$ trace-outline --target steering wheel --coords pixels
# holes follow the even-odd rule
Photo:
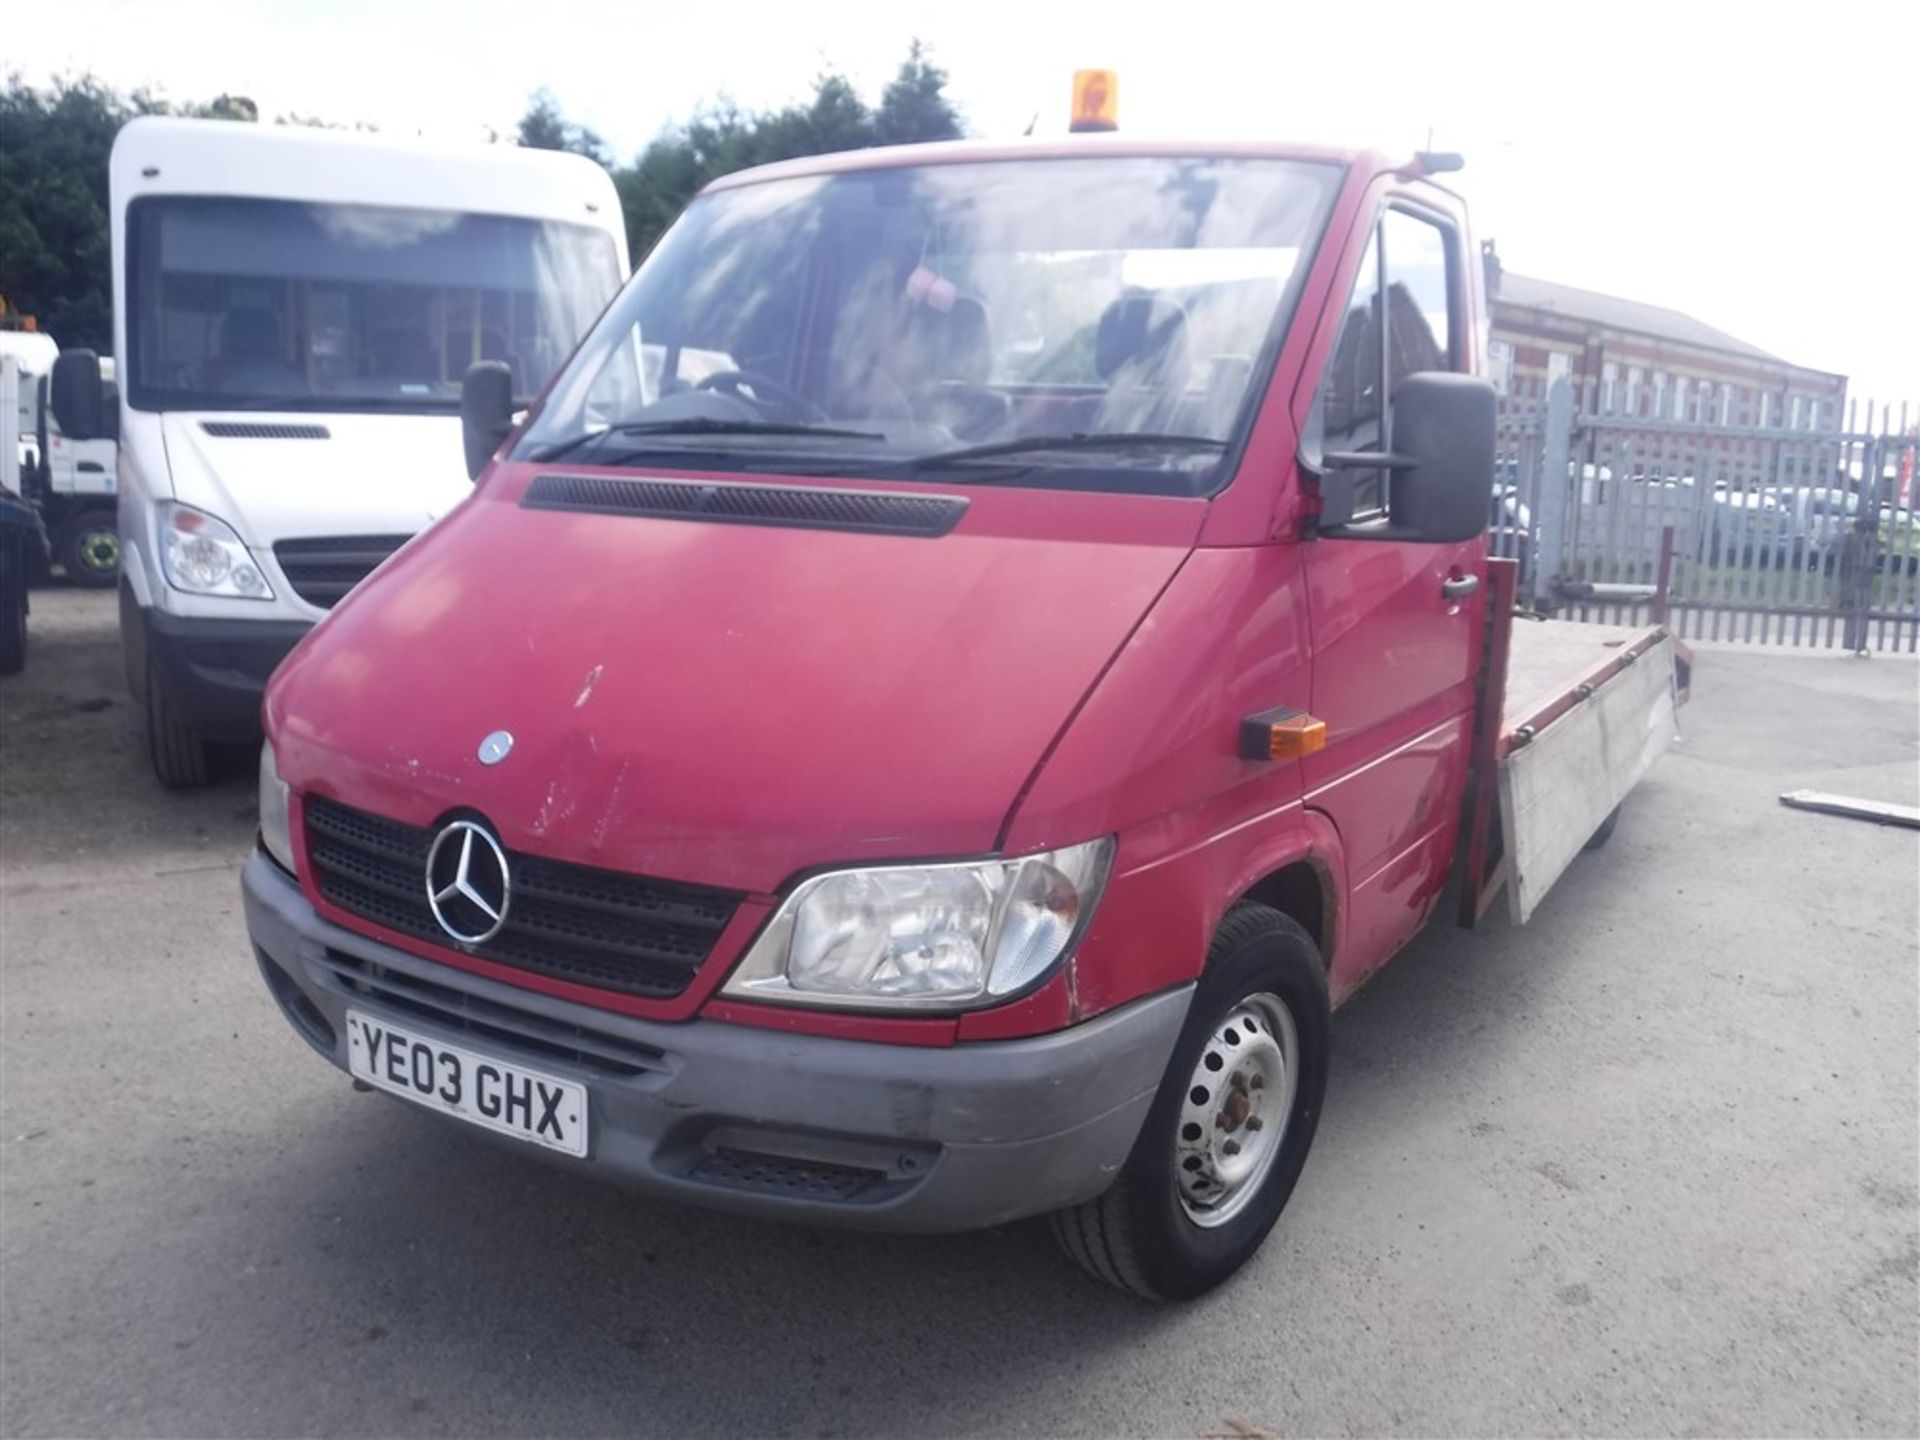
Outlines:
[[[807,421],[826,421],[829,417],[824,409],[791,389],[756,372],[738,369],[713,372],[697,382],[695,389],[724,393],[764,406],[777,402],[789,406]]]

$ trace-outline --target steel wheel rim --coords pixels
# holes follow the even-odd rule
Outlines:
[[[1187,1084],[1175,1133],[1175,1176],[1182,1208],[1193,1223],[1206,1229],[1222,1226],[1240,1214],[1258,1193],[1284,1143],[1297,1088],[1298,1056],[1297,1028],[1287,1004],[1271,993],[1261,992],[1241,999],[1218,1024],[1203,1046]]]
[[[86,533],[79,547],[79,558],[86,569],[99,573],[115,568],[119,560],[119,547],[117,532],[101,530],[94,530]]]

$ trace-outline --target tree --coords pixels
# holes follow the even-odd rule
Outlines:
[[[224,119],[256,124],[259,118],[257,105],[251,98],[230,94],[223,94],[206,104],[187,107],[181,113],[198,118]]]
[[[581,154],[605,167],[611,166],[612,160],[601,137],[591,129],[567,120],[550,92],[543,88],[533,94],[519,123],[516,139],[520,146]]]
[[[15,74],[0,92],[0,292],[15,311],[33,315],[64,346],[109,350],[113,342],[107,158],[119,127],[137,114],[174,113],[257,123],[258,107],[247,97],[226,93],[209,102],[178,106],[143,90],[124,95],[90,76],[61,79],[42,91]],[[947,75],[917,41],[873,108],[844,76],[830,70],[819,75],[807,100],[770,112],[750,113],[725,100],[658,136],[632,164],[613,170],[635,257],[643,256],[691,198],[710,180],[734,170],[788,158],[875,145],[953,138],[963,133],[961,117],[946,96]],[[613,169],[607,145],[595,131],[567,119],[552,95],[543,89],[531,97],[516,134],[522,145],[572,151]],[[276,123],[326,124],[312,116],[282,115]]]
[[[635,259],[642,258],[692,197],[710,180],[739,169],[796,157],[883,145],[958,138],[965,132],[960,114],[945,94],[948,74],[930,60],[924,46],[916,40],[875,110],[867,107],[846,77],[829,70],[817,76],[810,100],[772,112],[746,113],[727,100],[655,138],[632,165],[615,172]]]
[[[13,309],[37,316],[40,325],[65,347],[90,347],[105,353],[113,346],[107,163],[114,135],[136,108],[92,77],[60,81],[44,94],[13,75],[0,95],[0,282]]]
[[[873,126],[877,144],[895,144],[960,138],[964,132],[959,113],[945,93],[949,73],[929,61],[924,45],[916,39],[896,76],[883,93]]]

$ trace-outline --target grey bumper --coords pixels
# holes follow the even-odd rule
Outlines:
[[[835,1039],[701,1020],[669,1024],[632,1018],[501,984],[388,947],[321,919],[295,884],[258,853],[242,871],[247,924],[264,979],[297,1032],[337,1066],[346,1068],[346,1008],[585,1084],[590,1095],[588,1158],[557,1161],[699,1204],[745,1212],[880,1229],[947,1231],[987,1226],[1081,1202],[1105,1190],[1132,1147],[1188,1009],[1191,987],[1161,993],[1076,1027],[1041,1037],[936,1048]],[[501,1141],[530,1156],[552,1156],[535,1146]]]

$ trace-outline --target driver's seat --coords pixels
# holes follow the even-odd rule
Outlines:
[[[1110,304],[1099,319],[1095,340],[1095,366],[1107,389],[1096,410],[1092,428],[1099,433],[1180,433],[1187,428],[1187,384],[1190,374],[1186,310],[1175,302],[1141,290],[1125,294]]]
[[[972,297],[956,297],[948,310],[917,309],[913,321],[926,399],[919,407],[921,418],[943,427],[959,439],[978,442],[1005,428],[1012,410],[1007,395],[989,385],[994,361],[991,321],[984,303]]]

